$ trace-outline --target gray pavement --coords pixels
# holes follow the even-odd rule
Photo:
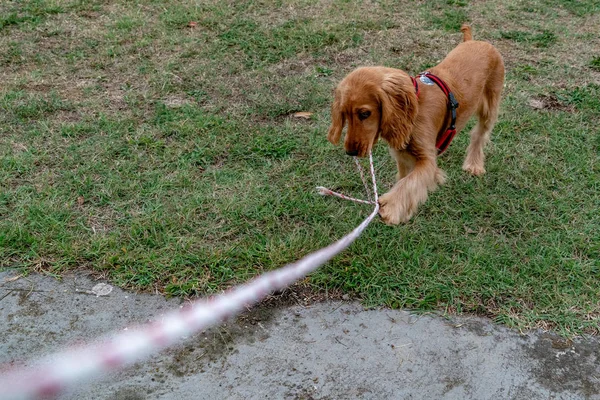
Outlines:
[[[60,397],[67,399],[465,399],[600,399],[600,348],[597,338],[569,341],[548,333],[534,332],[523,335],[480,318],[466,317],[447,319],[435,316],[419,316],[403,311],[383,309],[366,310],[358,304],[345,302],[325,302],[316,304],[281,307],[258,307],[234,321],[186,339],[177,346],[123,371],[101,377],[93,382],[87,382]],[[48,276],[34,275],[19,278],[15,271],[0,272],[0,369],[40,357],[69,345],[90,341],[105,334],[159,318],[169,310],[181,306],[181,301],[154,295],[132,293],[115,288],[95,286],[100,283],[81,273],[66,276],[60,281]]]

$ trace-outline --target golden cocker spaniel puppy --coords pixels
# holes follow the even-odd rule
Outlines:
[[[380,197],[380,216],[386,224],[395,224],[408,221],[416,212],[418,205],[426,201],[429,192],[445,182],[445,174],[437,165],[437,156],[449,143],[455,133],[463,129],[473,114],[477,114],[478,122],[471,132],[471,138],[463,165],[464,170],[474,175],[485,173],[483,148],[497,119],[504,78],[504,65],[501,55],[491,44],[481,41],[473,41],[470,26],[462,25],[463,42],[453,49],[441,63],[415,78],[401,70],[383,67],[365,67],[354,70],[341,81],[335,90],[335,97],[332,107],[332,123],[326,138],[335,145],[339,142],[343,127],[348,124],[344,144],[347,155],[362,157],[368,155],[375,142],[381,137],[388,143],[390,153],[396,161],[398,171],[396,183],[390,191]]]

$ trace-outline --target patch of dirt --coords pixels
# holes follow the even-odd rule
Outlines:
[[[163,102],[167,107],[172,108],[178,108],[183,106],[186,105],[192,104],[192,101],[191,101],[187,98],[183,96],[174,95],[168,97],[163,100]]]
[[[79,122],[81,121],[82,117],[81,113],[77,111],[73,110],[61,110],[56,113],[54,118],[58,121],[70,123]]]
[[[341,300],[348,301],[351,297],[341,291],[336,289],[327,291],[317,291],[304,281],[302,281],[293,285],[286,289],[269,296],[262,302],[260,304],[261,307],[268,307],[272,308],[287,307],[294,305],[298,305],[305,306],[319,302]]]
[[[16,154],[18,154],[29,151],[26,145],[22,143],[17,142],[13,142],[12,145],[13,152]]]
[[[298,2],[286,2],[285,6],[278,7],[277,12],[269,12],[269,8],[264,6],[259,2],[255,5],[251,5],[243,12],[254,20],[259,22],[266,27],[271,28],[281,25],[291,20],[299,20],[311,18],[316,15],[325,16],[322,20],[324,25],[331,15],[340,15],[339,4],[330,0],[314,2],[316,1]],[[353,2],[344,4],[343,16],[347,17],[350,16],[355,17],[369,13],[378,13],[381,11],[372,9],[383,7],[379,2],[371,1],[364,1],[360,2]]]
[[[573,112],[575,110],[573,106],[565,103],[560,100],[554,95],[549,94],[547,95],[542,95],[529,99],[529,106],[533,108],[538,110],[561,111]]]
[[[286,59],[280,62],[269,67],[268,69],[273,72],[273,74],[279,77],[297,76],[302,75],[306,75],[311,73],[314,67],[318,62],[311,57],[305,57],[298,59]]]

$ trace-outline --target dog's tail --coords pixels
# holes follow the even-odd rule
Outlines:
[[[465,42],[473,39],[472,34],[471,28],[469,25],[465,24],[463,24],[460,29],[463,34],[463,41]]]

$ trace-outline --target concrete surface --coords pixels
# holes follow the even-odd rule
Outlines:
[[[258,308],[233,322],[187,339],[178,346],[128,369],[80,386],[60,398],[70,399],[435,399],[600,399],[600,348],[596,339],[569,341],[541,332],[522,335],[479,318],[455,318],[451,320],[430,316],[416,316],[404,311],[386,310],[365,310],[356,303],[332,302],[281,308],[266,307]],[[0,369],[55,351],[67,345],[91,340],[106,333],[158,318],[168,310],[180,306],[180,301],[146,294],[136,294],[115,288],[101,296],[94,294],[92,289],[98,283],[82,274],[67,276],[60,282],[48,276],[33,275],[16,279],[16,271],[0,272]]]

